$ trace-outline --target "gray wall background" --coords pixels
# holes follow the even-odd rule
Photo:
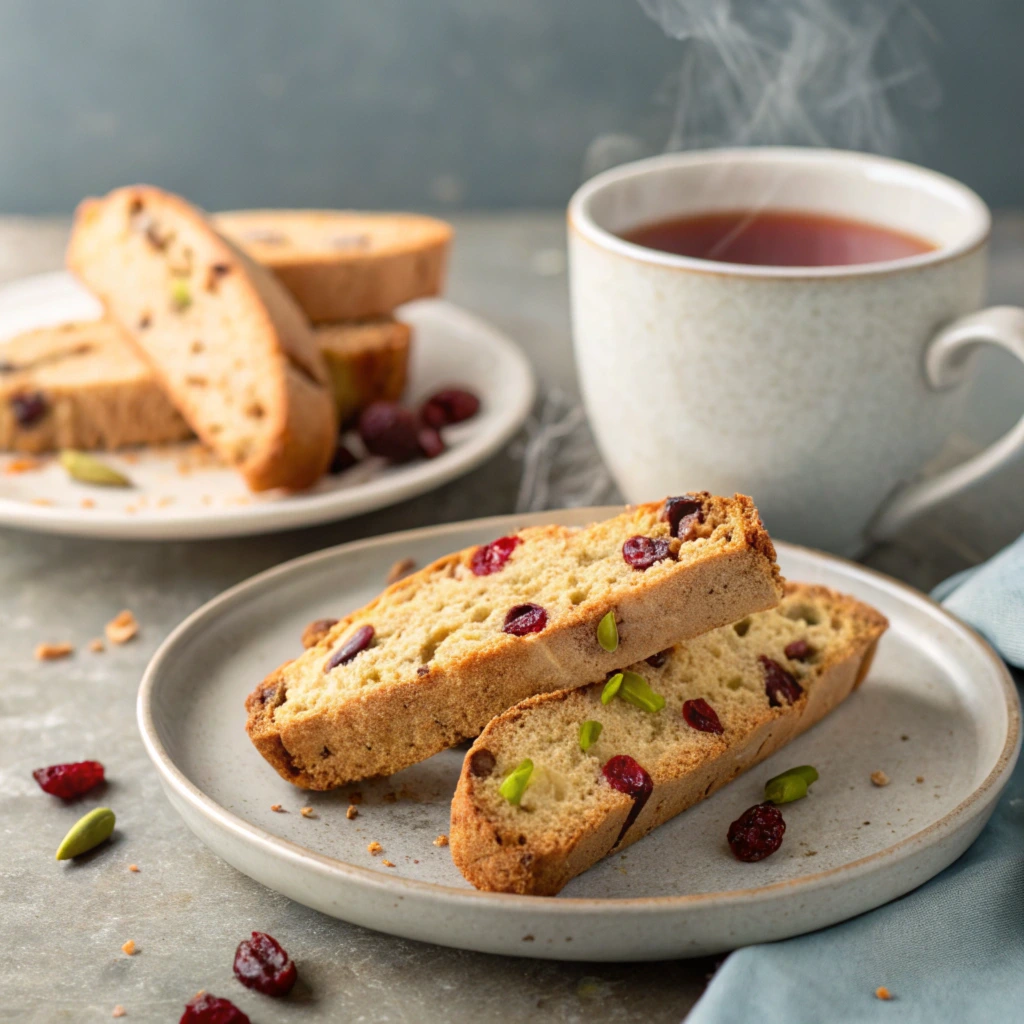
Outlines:
[[[0,0],[0,213],[68,212],[81,196],[131,181],[149,181],[182,192],[204,206],[297,205],[488,208],[561,205],[581,179],[586,147],[601,133],[629,133],[657,152],[669,135],[671,104],[657,98],[682,51],[630,0]],[[941,108],[914,118],[909,155],[968,181],[994,206],[1024,206],[1024,0],[917,0],[941,38],[933,64],[945,95]]]

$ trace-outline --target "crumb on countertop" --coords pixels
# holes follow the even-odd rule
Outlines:
[[[879,986],[875,991],[876,998],[886,1001],[892,1000],[893,996],[887,987],[883,986]]]
[[[384,858],[381,862],[383,866],[391,868],[396,867],[394,863]]]
[[[138,873],[140,870],[137,864],[132,863],[128,865],[129,872],[134,873]]]
[[[136,945],[133,939],[129,939],[121,947],[123,953],[124,953],[128,956],[133,956],[136,952]]]
[[[925,777],[920,775],[916,777],[916,781],[919,785],[925,782]]]
[[[378,841],[373,841],[367,845],[367,849],[370,854],[374,856],[383,851],[383,847]]]
[[[443,847],[448,845],[449,841],[448,836],[444,834],[439,834],[435,839],[432,844],[438,847]]]
[[[117,1018],[124,1017],[126,1014],[124,1007],[119,1004],[114,1006],[112,1013],[112,1017]]]
[[[38,643],[34,653],[36,660],[43,661],[48,661],[61,659],[69,656],[73,653],[74,649],[73,645],[69,643]]]
[[[883,771],[877,770],[871,773],[870,779],[873,785],[877,787],[883,787],[888,785],[891,781],[888,775]]]
[[[90,652],[99,653],[104,652],[106,648],[103,640],[97,637],[88,642],[87,648]]]
[[[271,810],[276,813],[287,813],[281,804],[275,803],[270,806]]]
[[[139,624],[130,610],[124,609],[104,627],[107,640],[111,643],[121,645],[135,637],[139,629]]]
[[[305,818],[311,818],[315,817],[314,809],[310,806],[305,806],[300,809],[300,814]]]
[[[348,820],[352,820],[356,818],[358,814],[358,810],[356,806],[350,805],[347,809],[346,813],[346,817]]]

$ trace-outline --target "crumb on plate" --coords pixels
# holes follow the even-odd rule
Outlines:
[[[391,868],[396,867],[394,863],[384,858],[381,862],[383,866]]]
[[[5,468],[5,472],[10,475],[15,475],[40,469],[43,464],[40,460],[29,457],[14,458],[12,461],[8,462]]]
[[[315,817],[314,809],[310,806],[305,806],[300,809],[300,814],[305,818],[310,818]]]
[[[887,987],[883,986],[879,986],[875,991],[876,998],[886,1001],[892,1000],[893,996]]]
[[[112,1017],[117,1018],[124,1017],[126,1014],[124,1007],[119,1004],[114,1006],[112,1013]]]
[[[105,651],[105,645],[102,639],[97,637],[89,641],[87,648],[90,652],[99,653]]]
[[[407,557],[398,560],[391,566],[386,577],[386,584],[390,585],[408,576],[416,568],[416,563],[414,559]]]
[[[871,773],[870,779],[873,785],[877,787],[886,787],[890,782],[890,777],[883,771],[877,770]]]
[[[358,810],[356,806],[350,805],[347,809],[346,813],[346,817],[348,820],[352,820],[356,818],[358,814]]]
[[[128,956],[133,956],[136,952],[136,945],[133,939],[129,939],[121,947],[123,953],[124,953]]]
[[[373,841],[367,845],[367,849],[370,854],[374,856],[383,851],[383,847],[378,841]]]
[[[137,864],[132,863],[128,865],[129,872],[134,873],[138,873],[140,870]]]
[[[449,840],[447,834],[439,834],[435,839],[432,844],[438,847],[443,847],[449,845]]]
[[[271,810],[276,813],[287,813],[281,804],[275,803],[270,806]]]

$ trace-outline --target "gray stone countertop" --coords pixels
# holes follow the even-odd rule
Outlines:
[[[703,988],[713,960],[650,964],[578,964],[498,958],[404,941],[325,917],[260,886],[216,858],[189,832],[164,798],[135,728],[134,705],[139,678],[156,647],[183,617],[225,588],[275,563],[330,545],[405,528],[513,511],[519,482],[520,464],[506,451],[460,480],[405,504],[336,524],[264,537],[187,543],[88,542],[0,529],[0,625],[4,654],[0,670],[0,829],[1,1018],[19,1022],[103,1022],[121,1004],[129,1021],[177,1021],[185,1001],[201,987],[232,998],[258,1022],[586,1021],[680,1022]],[[574,395],[561,213],[459,216],[449,295],[512,335],[529,354],[543,386]],[[1024,530],[1020,465],[938,512],[894,543],[871,552],[865,561],[924,588],[993,552]],[[107,765],[106,801],[118,811],[118,841],[99,855],[68,865],[53,861],[55,845],[79,812],[41,794],[30,775],[37,766],[95,756]],[[272,1003],[239,987],[229,969],[235,945],[254,928],[276,935],[300,965],[302,981],[291,1000]],[[970,409],[957,443],[968,452],[1014,422],[1024,401],[1021,375],[995,358],[980,365]],[[0,218],[0,281],[59,267],[67,222]],[[1024,301],[1024,216],[1000,217],[993,245],[993,299],[1003,302]],[[137,640],[99,655],[83,648],[121,608],[131,609],[142,624]],[[68,660],[40,664],[32,654],[39,641],[71,641],[79,652]],[[120,951],[129,938],[139,947],[131,958]]]

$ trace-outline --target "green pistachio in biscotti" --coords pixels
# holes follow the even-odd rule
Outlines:
[[[603,729],[602,723],[594,720],[588,720],[581,723],[579,734],[579,743],[580,749],[584,752],[588,751],[593,744],[598,740]]]
[[[78,820],[67,833],[56,852],[56,860],[64,860],[74,858],[90,851],[108,839],[113,832],[116,820],[114,812],[108,808],[96,808]]]
[[[504,780],[499,788],[500,795],[513,805],[519,805],[529,783],[534,767],[532,760],[527,758],[522,761]]]
[[[607,705],[618,694],[623,682],[623,673],[620,672],[613,675],[608,679],[602,692],[600,700],[603,705]]]
[[[79,482],[98,486],[119,487],[131,487],[132,483],[128,478],[104,462],[87,453],[71,449],[66,449],[60,453],[60,462],[71,478]]]
[[[179,311],[187,309],[192,303],[191,289],[189,283],[186,279],[180,277],[176,277],[171,280],[170,289],[171,302],[174,308]]]
[[[618,648],[619,639],[614,610],[610,611],[600,620],[597,630],[597,637],[599,645],[607,652],[612,653]]]
[[[664,709],[666,701],[664,697],[654,692],[643,676],[631,671],[625,671],[623,675],[623,679],[619,695],[622,699],[647,712],[654,713]]]

